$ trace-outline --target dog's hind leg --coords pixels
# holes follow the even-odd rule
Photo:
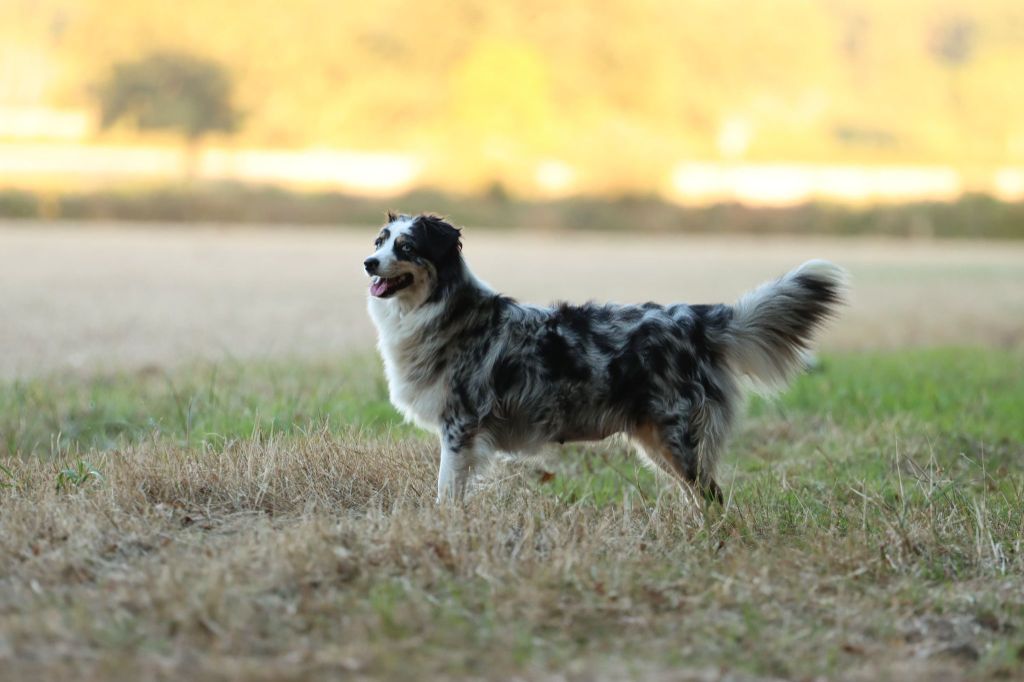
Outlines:
[[[708,502],[724,503],[723,493],[714,478],[714,461],[701,451],[701,445],[710,445],[701,443],[702,434],[694,433],[697,427],[692,423],[687,423],[683,420],[677,420],[661,427],[660,433],[669,458],[673,466],[687,483],[695,488],[698,493]]]
[[[724,503],[724,498],[720,487],[714,479],[710,461],[706,466],[700,456],[697,442],[691,432],[692,427],[681,420],[667,420],[660,424],[646,423],[631,432],[649,458],[660,468],[696,492],[709,502]]]

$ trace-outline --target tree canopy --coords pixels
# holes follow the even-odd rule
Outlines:
[[[194,141],[211,132],[234,132],[240,121],[240,114],[232,103],[232,81],[226,69],[216,62],[182,52],[162,51],[148,54],[137,60],[115,63],[107,77],[96,88],[100,109],[100,124],[105,130],[120,121],[126,121],[142,130],[169,129],[179,131],[187,140]]]

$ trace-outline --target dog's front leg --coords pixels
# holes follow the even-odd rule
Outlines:
[[[464,495],[469,473],[470,456],[467,448],[442,437],[441,442],[441,460],[438,474],[437,493],[437,503],[460,502]]]

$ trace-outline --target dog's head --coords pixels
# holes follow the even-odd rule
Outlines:
[[[363,261],[364,268],[372,278],[369,290],[370,295],[377,298],[395,297],[414,304],[433,300],[445,284],[461,274],[461,231],[441,218],[426,214],[413,216],[388,212],[386,221],[374,243],[375,252]]]

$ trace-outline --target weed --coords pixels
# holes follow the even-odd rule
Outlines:
[[[99,470],[94,467],[84,460],[79,459],[70,466],[59,470],[57,474],[55,487],[58,492],[69,491],[80,488],[93,481],[101,481],[103,477]]]
[[[0,463],[0,489],[12,489],[16,487],[17,483],[14,473],[10,468]]]

